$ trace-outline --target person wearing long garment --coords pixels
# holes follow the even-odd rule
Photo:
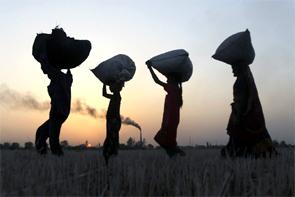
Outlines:
[[[161,128],[155,136],[154,139],[161,147],[165,149],[169,157],[172,157],[178,154],[184,157],[185,153],[178,147],[176,140],[177,136],[177,128],[179,123],[180,115],[180,109],[183,103],[182,96],[182,88],[181,84],[177,78],[177,74],[172,74],[167,77],[167,83],[160,81],[156,75],[153,70],[150,62],[149,61],[146,63],[151,73],[152,77],[156,83],[163,87],[167,94],[165,100],[163,116]]]
[[[253,76],[250,69],[248,65],[243,64],[239,63],[232,66],[234,76],[237,77],[233,87],[233,96],[232,111],[229,120],[227,128],[227,132],[230,138],[228,143],[226,147],[222,151],[222,155],[226,155],[227,152],[231,157],[239,156],[256,156],[254,157],[264,156],[265,157],[268,152],[271,157],[271,153],[277,153],[272,144],[271,138],[266,128],[264,116],[257,89],[254,80]]]
[[[110,156],[119,154],[118,153],[119,143],[119,133],[121,126],[121,118],[120,113],[121,97],[120,92],[124,86],[124,82],[115,82],[110,85],[110,91],[114,94],[108,94],[106,89],[106,85],[104,83],[103,88],[103,96],[109,99],[111,99],[110,100],[106,116],[106,138],[103,145],[103,155],[107,164],[110,157]]]
[[[49,119],[40,126],[37,130],[35,138],[35,146],[38,153],[43,154],[47,154],[47,145],[46,140],[49,138],[50,147],[52,154],[60,156],[63,155],[62,147],[60,145],[59,140],[60,132],[62,125],[69,115],[70,111],[71,101],[71,87],[73,79],[69,68],[66,74],[62,72],[58,69],[50,64],[48,60],[46,55],[43,55],[41,62],[41,68],[44,74],[48,74],[47,75],[50,80],[50,83],[48,87],[48,92],[51,99],[51,107],[49,117]]]

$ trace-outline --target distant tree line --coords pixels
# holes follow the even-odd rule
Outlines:
[[[136,141],[134,138],[130,137],[126,142],[126,144],[120,144],[120,149],[124,150],[137,149],[160,149],[160,147],[158,146],[154,146],[151,144],[147,144],[145,138],[141,141]],[[29,150],[34,149],[34,143],[30,142],[28,142],[24,143],[24,147],[21,147],[19,143],[15,142],[9,143],[10,142],[5,142],[2,144],[0,144],[0,149],[3,150],[15,150],[22,149]],[[64,149],[81,150],[86,150],[84,149],[95,150],[100,149],[103,147],[99,144],[96,146],[91,146],[87,141],[83,144],[78,145],[74,146],[70,145],[67,140],[61,141],[61,143]],[[182,148],[187,149],[194,149],[221,148],[225,146],[223,145],[213,145],[207,141],[206,145],[199,145],[197,144],[193,146],[191,145],[186,146],[182,146]],[[283,140],[281,141],[273,140],[273,144],[275,147],[284,148],[292,147],[295,148],[295,145],[289,144],[288,144]]]

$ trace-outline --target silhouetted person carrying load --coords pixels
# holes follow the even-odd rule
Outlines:
[[[219,47],[213,57],[214,58],[229,64],[232,66],[234,76],[237,77],[233,89],[233,97],[232,109],[227,128],[227,132],[230,137],[228,144],[222,151],[222,155],[225,156],[228,154],[232,157],[239,156],[253,156],[257,157],[261,156],[265,157],[268,152],[270,157],[272,153],[277,153],[273,146],[271,138],[266,128],[265,121],[262,108],[253,76],[249,67],[249,65],[254,61],[255,53],[251,43],[250,33],[247,29],[246,31],[235,34],[224,41]]]
[[[154,138],[155,141],[163,148],[164,148],[169,157],[173,157],[177,155],[185,156],[185,152],[179,148],[176,141],[177,135],[177,129],[179,124],[180,118],[180,109],[183,105],[182,90],[182,82],[187,81],[190,77],[192,73],[192,65],[188,57],[188,53],[183,50],[175,50],[155,57],[148,61],[146,63],[149,69],[153,79],[158,85],[162,86],[167,93],[165,100],[164,109],[161,128],[157,133]],[[167,77],[167,83],[160,81],[153,70],[152,66],[154,66],[163,74]],[[178,57],[181,60],[177,60]]]
[[[49,137],[50,148],[52,153],[59,156],[64,154],[59,142],[60,130],[63,123],[67,118],[70,112],[71,100],[71,87],[73,79],[72,80],[72,75],[69,68],[66,74],[65,74],[53,66],[51,66],[47,59],[46,55],[41,64],[41,68],[44,74],[47,74],[49,79],[50,79],[50,83],[48,87],[48,93],[51,99],[51,107],[49,117],[49,119],[38,128],[36,134],[36,138],[35,143],[37,151],[41,154],[46,154],[47,147],[46,142],[47,138]]]
[[[177,145],[176,139],[177,137],[177,130],[179,122],[180,116],[180,109],[183,103],[182,96],[182,88],[181,83],[179,83],[176,77],[172,75],[167,77],[167,83],[160,81],[154,72],[148,61],[147,63],[149,69],[154,80],[157,84],[162,86],[167,93],[165,100],[164,109],[161,128],[155,136],[154,139],[160,146],[166,150],[167,154],[171,157],[179,153],[181,155],[186,155]]]
[[[87,40],[77,40],[67,37],[66,33],[60,28],[56,28],[52,30],[52,34],[38,34],[35,39],[33,46],[33,55],[36,60],[40,62],[43,73],[47,75],[50,80],[50,83],[48,87],[48,93],[51,99],[51,107],[49,117],[49,119],[38,128],[36,133],[35,146],[39,154],[46,154],[47,148],[46,140],[49,138],[50,147],[52,154],[60,156],[64,154],[59,142],[60,130],[62,125],[69,115],[71,104],[71,94],[72,76],[70,69],[80,65],[88,56],[91,49],[91,43]],[[67,73],[63,73],[60,69],[67,69]]]
[[[106,164],[108,165],[109,159],[112,155],[117,155],[119,147],[119,133],[121,126],[121,117],[120,113],[121,97],[120,93],[123,87],[125,82],[131,80],[135,73],[136,69],[135,65],[131,58],[126,55],[119,54],[99,64],[96,68],[91,70],[96,77],[103,83],[103,96],[110,100],[106,116],[106,137],[103,146],[103,155],[105,159]],[[106,86],[109,85],[110,91],[114,94],[108,94]]]
[[[119,142],[119,133],[121,126],[120,106],[121,102],[121,97],[120,92],[124,86],[124,82],[115,82],[110,85],[110,91],[114,94],[108,94],[106,89],[106,85],[104,83],[103,88],[103,96],[109,99],[111,99],[110,100],[106,116],[107,124],[106,122],[106,127],[107,131],[106,134],[106,138],[103,145],[103,154],[107,164],[108,162],[108,158],[112,155],[116,155],[118,154]]]

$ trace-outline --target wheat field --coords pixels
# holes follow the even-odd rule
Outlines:
[[[232,160],[220,158],[218,149],[196,149],[186,150],[187,156],[171,159],[166,156],[163,150],[122,150],[117,157],[111,159],[109,166],[106,167],[100,150],[88,150],[80,151],[66,150],[64,157],[59,158],[49,154],[45,157],[40,156],[32,150],[1,150],[1,196],[119,196],[294,196],[294,149],[279,149],[280,156],[270,159],[256,159],[245,158]]]

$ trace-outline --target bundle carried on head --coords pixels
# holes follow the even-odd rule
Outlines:
[[[232,35],[223,41],[217,49],[215,53],[212,57],[217,60],[224,62],[231,65],[240,64],[238,63],[246,64],[248,65],[252,63],[255,57],[255,52],[251,42],[251,39],[249,30],[247,29],[246,31],[237,33]]]
[[[43,54],[46,53],[50,64],[60,69],[64,69],[73,68],[78,66],[84,62],[87,58],[90,52],[91,48],[91,44],[89,40],[77,40],[73,38],[68,37],[62,28],[57,28],[53,29],[51,34],[44,34],[46,33],[37,34],[33,45],[33,49],[32,53],[35,59],[40,62]]]
[[[191,60],[190,60],[188,52],[187,52],[183,49],[176,49],[178,50],[173,50],[156,56],[147,61],[152,65],[152,66],[162,74],[166,76],[166,77],[170,75],[176,75],[180,82],[184,82],[189,80],[192,74],[193,68]]]
[[[98,79],[105,84],[109,85],[113,83],[114,82],[123,82],[128,81],[132,79],[135,73],[136,69],[135,65],[132,59],[128,56],[123,54],[119,54],[101,63],[95,68],[91,70]]]

